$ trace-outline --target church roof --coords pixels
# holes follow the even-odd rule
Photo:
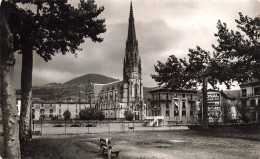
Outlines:
[[[116,81],[114,82],[113,82],[105,84],[101,84],[93,83],[94,88],[94,92],[95,94],[99,94],[102,90],[106,91],[108,90],[112,90],[112,88],[117,89],[123,85],[123,81]]]
[[[133,42],[136,40],[135,26],[134,23],[133,8],[132,3],[131,1],[130,8],[129,22],[128,31],[128,36],[127,40]]]

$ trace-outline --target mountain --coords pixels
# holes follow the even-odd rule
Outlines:
[[[241,90],[224,90],[224,94],[225,92],[228,96],[229,95],[236,97],[239,97],[240,91]]]
[[[91,82],[100,84],[104,84],[113,82],[119,80],[117,79],[116,79],[102,75],[98,74],[88,74],[78,77],[75,78],[64,83],[63,85],[86,85],[89,80],[89,78]]]

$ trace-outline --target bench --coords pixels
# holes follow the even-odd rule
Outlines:
[[[134,127],[129,127],[130,130],[134,130]]]
[[[119,159],[119,150],[113,149],[111,145],[111,141],[109,139],[105,138],[101,138],[99,139],[100,151],[102,154],[103,155],[107,154],[108,159],[111,159],[112,155],[117,159]]]

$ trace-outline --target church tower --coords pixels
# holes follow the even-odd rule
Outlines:
[[[140,109],[140,105],[142,105],[143,99],[143,87],[141,75],[142,75],[141,60],[141,58],[139,54],[138,45],[138,41],[136,37],[135,26],[134,21],[133,8],[132,3],[131,1],[130,7],[129,22],[128,29],[128,33],[126,43],[126,45],[123,69],[123,103],[126,103],[130,109],[134,111],[138,111],[138,106]]]

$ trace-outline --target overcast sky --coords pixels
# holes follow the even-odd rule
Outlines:
[[[234,20],[238,18],[238,11],[246,15],[253,17],[260,15],[260,1],[230,0],[203,0],[133,0],[133,7],[136,33],[139,44],[139,53],[142,59],[143,79],[144,86],[153,88],[156,84],[150,75],[154,72],[154,66],[158,60],[165,62],[169,55],[173,54],[179,58],[187,55],[189,48],[194,48],[198,45],[207,50],[212,50],[211,45],[217,41],[213,34],[217,32],[216,26],[218,19],[227,23],[228,27],[233,29],[237,28]],[[90,73],[95,73],[104,75],[122,80],[123,64],[123,60],[125,52],[125,44],[127,36],[128,22],[130,4],[130,0],[96,0],[97,6],[104,6],[105,10],[99,18],[106,18],[106,24],[107,32],[101,35],[105,40],[101,43],[94,43],[88,40],[80,46],[84,49],[78,53],[78,57],[69,54],[65,55],[58,55],[54,57],[52,61],[47,63],[34,53],[33,86],[38,86],[53,82],[63,83],[73,78]],[[20,88],[21,62],[21,55],[16,55],[15,78],[16,87]],[[78,0],[68,0],[75,5],[78,3]],[[238,87],[232,89],[238,89]]]

